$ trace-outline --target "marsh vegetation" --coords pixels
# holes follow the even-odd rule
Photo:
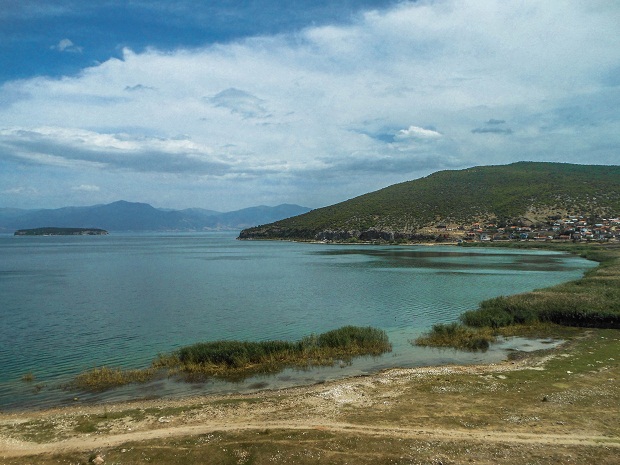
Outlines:
[[[104,366],[102,367],[95,367],[91,370],[79,374],[74,380],[74,384],[77,388],[87,390],[103,390],[132,383],[146,382],[151,380],[157,372],[152,368],[128,370]]]
[[[585,273],[584,278],[548,288],[510,296],[501,296],[481,302],[478,309],[465,312],[460,318],[461,323],[443,324],[436,325],[426,334],[416,340],[415,344],[425,346],[465,348],[475,350],[485,348],[485,344],[476,342],[486,339],[491,342],[494,335],[509,333],[514,334],[518,333],[518,327],[526,328],[529,332],[534,326],[548,331],[551,325],[594,328],[620,329],[620,247],[589,245],[566,246],[556,246],[557,250],[568,251],[599,262],[599,266]],[[516,247],[525,248],[535,248],[540,246],[521,243]],[[546,244],[545,249],[552,248]]]
[[[288,367],[305,367],[323,365],[332,365],[340,361],[348,362],[353,357],[369,355],[376,356],[392,350],[386,331],[370,327],[345,326],[341,328],[316,335],[307,336],[298,341],[221,341],[203,342],[184,347],[172,353],[158,355],[149,368],[133,370],[124,370],[120,368],[98,367],[78,375],[73,383],[77,388],[89,390],[103,390],[132,383],[149,381],[166,369],[169,375],[181,374],[193,380],[197,378],[210,376],[233,380],[239,380],[254,374],[276,372]]]

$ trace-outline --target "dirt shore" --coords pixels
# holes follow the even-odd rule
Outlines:
[[[410,369],[394,369],[373,375],[302,387],[244,395],[210,396],[82,406],[0,415],[0,463],[10,465],[60,463],[69,464],[94,463],[132,464],[137,463],[422,463],[434,464],[461,463],[616,463],[620,453],[620,406],[619,371],[620,330],[589,331],[575,342],[550,352],[534,354],[520,360],[492,365],[431,367]]]

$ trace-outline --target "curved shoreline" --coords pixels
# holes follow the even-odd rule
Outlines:
[[[373,451],[383,457],[403,453],[398,447],[421,447],[432,442],[432,454],[442,453],[456,463],[466,462],[473,448],[488,448],[488,458],[477,463],[496,463],[498,452],[514,454],[506,463],[521,463],[525,454],[555,453],[560,456],[599,457],[596,463],[614,463],[620,444],[620,424],[616,420],[620,413],[614,408],[620,396],[620,388],[609,379],[620,377],[620,364],[609,360],[595,372],[573,367],[572,353],[586,362],[600,358],[610,336],[614,337],[615,351],[620,345],[620,332],[611,330],[587,332],[556,350],[530,355],[522,359],[494,364],[462,366],[454,365],[385,370],[378,373],[305,386],[247,394],[203,395],[172,399],[138,400],[106,404],[83,405],[0,415],[0,456],[8,464],[83,462],[98,455],[113,463],[133,463],[156,452],[159,459],[154,463],[169,463],[181,450],[194,451],[196,458],[182,463],[204,463],[207,456],[214,463],[238,463],[239,454],[251,451],[264,459],[258,463],[298,463],[296,457],[300,450],[329,452],[335,439],[343,441],[337,448],[349,458],[358,457],[357,463],[377,463],[372,455],[364,457],[353,439],[362,439]],[[214,461],[212,453],[231,452],[234,460]],[[582,396],[587,391],[594,401],[583,403],[575,395]],[[561,384],[551,385],[552,380],[560,380]],[[281,452],[274,456],[273,445]]]
[[[255,393],[209,394],[180,397],[75,405],[36,410],[24,410],[6,413],[0,412],[0,427],[12,423],[16,424],[43,419],[63,417],[86,417],[94,415],[100,415],[103,407],[106,415],[114,416],[114,414],[135,410],[164,410],[236,400],[241,402],[254,399],[271,400],[283,397],[295,399],[310,396],[317,396],[342,404],[350,403],[357,396],[351,393],[359,386],[374,384],[393,387],[413,381],[444,376],[499,374],[522,370],[542,370],[544,365],[554,355],[547,355],[542,357],[527,357],[521,360],[477,365],[450,365],[409,368],[392,368],[368,375],[362,375],[303,386],[262,390]],[[58,450],[78,450],[85,447],[99,447],[99,438],[65,439],[58,442],[37,444],[32,442],[12,440],[4,435],[0,434],[0,457],[4,458],[54,452]],[[194,431],[182,429],[172,432],[158,428],[152,434],[122,434],[105,438],[106,446],[110,447],[134,440],[138,436],[141,440],[168,437],[172,435],[196,434],[226,428],[242,428],[241,424],[231,425],[229,421],[213,423],[203,428],[197,427]],[[168,423],[157,420],[163,424]],[[263,424],[262,428],[269,425]]]

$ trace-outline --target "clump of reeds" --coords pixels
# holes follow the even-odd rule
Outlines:
[[[132,383],[143,383],[151,380],[156,372],[153,368],[127,370],[103,366],[99,368],[96,367],[91,370],[79,374],[75,379],[74,383],[77,388],[88,390],[103,390]]]
[[[355,356],[376,355],[391,351],[392,346],[385,331],[370,327],[345,326],[345,327],[321,334],[307,336],[295,342],[275,340],[254,342],[250,341],[223,341],[203,342],[184,347],[172,353],[158,355],[149,369],[127,370],[105,367],[97,368],[78,375],[74,383],[76,387],[92,390],[101,390],[136,382],[150,381],[159,370],[168,369],[171,374],[182,372],[189,379],[200,379],[205,376],[216,376],[228,379],[240,379],[256,373],[274,372],[291,366],[331,365],[337,360],[348,360]]]
[[[323,352],[328,353],[332,353],[334,356],[343,355],[353,356],[358,355],[378,355],[392,350],[386,331],[371,327],[346,326],[341,328],[317,335],[312,335],[304,338],[299,342],[302,352],[308,353],[315,352],[319,353]]]
[[[560,250],[569,250],[586,258],[600,261],[599,266],[586,272],[584,278],[541,290],[510,296],[502,296],[483,301],[478,309],[465,312],[460,317],[461,323],[443,324],[435,325],[430,332],[414,341],[417,345],[441,347],[450,347],[473,350],[485,349],[495,339],[494,332],[508,333],[507,328],[542,328],[550,324],[578,327],[620,328],[620,251],[615,249],[585,246],[566,248]]]
[[[510,296],[499,297],[482,302],[477,310],[465,312],[461,317],[461,321],[468,326],[497,328],[511,325],[524,324],[528,325],[543,322],[548,322],[568,326],[608,328],[620,328],[620,282],[607,285],[585,282],[580,285],[560,286],[548,290]]]
[[[181,348],[178,352],[179,362],[184,365],[198,364],[220,366],[232,368],[238,368],[268,361],[273,361],[290,357],[296,348],[294,343],[276,340],[255,342],[245,341],[220,341],[200,343]]]
[[[188,373],[202,373],[214,375],[238,375],[239,373],[266,372],[278,370],[286,366],[299,366],[332,364],[336,358],[344,359],[364,355],[379,355],[392,349],[385,331],[369,327],[346,326],[323,334],[307,336],[296,342],[275,340],[254,342],[248,341],[219,341],[199,343],[184,347],[174,353],[158,357],[153,364],[158,367],[172,367]]]
[[[435,324],[429,332],[415,340],[414,343],[419,346],[442,347],[449,347],[473,351],[484,350],[488,349],[489,345],[497,339],[489,328],[471,328],[455,322],[447,324]]]

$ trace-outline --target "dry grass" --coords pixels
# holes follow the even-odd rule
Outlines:
[[[120,368],[113,368],[105,366],[101,367],[96,367],[86,372],[79,374],[74,381],[74,385],[79,389],[98,391],[133,383],[143,383],[152,380],[156,373],[156,370],[151,368],[147,369],[124,370]]]

